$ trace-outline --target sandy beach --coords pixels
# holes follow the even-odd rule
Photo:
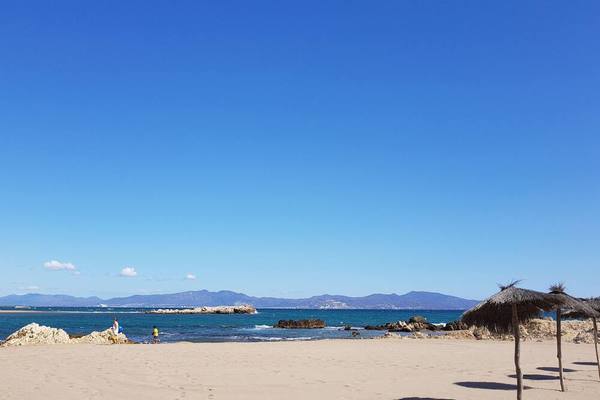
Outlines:
[[[513,347],[512,342],[448,340],[382,339],[378,340],[332,340],[305,342],[252,343],[183,343],[156,345],[58,345],[4,348],[0,349],[0,366],[4,379],[0,399],[161,399],[368,399],[513,399]],[[564,344],[564,352],[568,392],[560,393],[553,369],[556,365],[555,345],[552,341],[523,343],[522,365],[528,388],[524,393],[525,399],[591,399],[600,397],[600,384],[596,367],[590,364],[594,359],[592,345]]]

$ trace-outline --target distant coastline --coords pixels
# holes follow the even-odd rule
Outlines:
[[[267,297],[257,297],[230,291],[221,291],[213,292],[205,290],[197,290],[170,294],[142,295],[104,299],[97,297],[79,297],[63,295],[36,294],[12,295],[0,297],[0,307],[13,307],[17,306],[38,307],[96,307],[163,308],[190,308],[206,306],[237,305],[248,304],[257,308],[280,309],[342,309],[375,310],[462,310],[468,309],[477,304],[477,300],[467,299],[435,292],[413,291],[401,295],[395,294],[375,294],[359,297],[355,297],[339,295],[323,295],[306,298],[294,299]]]

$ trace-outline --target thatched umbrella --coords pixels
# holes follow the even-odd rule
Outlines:
[[[561,323],[563,310],[576,312],[583,316],[590,318],[594,318],[599,316],[595,310],[581,301],[565,293],[566,287],[561,283],[550,287],[550,294],[559,299],[558,303],[561,304],[555,307],[556,311],[556,328],[557,350],[557,355],[559,367],[559,373],[561,389],[564,393],[565,389],[563,375],[562,354]]]
[[[542,311],[551,311],[559,299],[548,294],[516,287],[517,281],[505,286],[501,286],[499,292],[464,313],[461,320],[468,325],[483,326],[494,332],[508,333],[512,331],[515,341],[515,349],[514,358],[517,380],[517,399],[522,400],[523,378],[520,366],[520,334],[519,329],[520,323],[541,316]]]
[[[580,299],[582,302],[591,308],[598,314],[592,315],[588,312],[584,312],[577,310],[570,310],[564,313],[565,318],[592,318],[593,324],[593,331],[595,350],[597,362],[599,376],[600,378],[600,359],[598,351],[598,334],[597,319],[600,318],[600,298],[594,298],[590,299]]]

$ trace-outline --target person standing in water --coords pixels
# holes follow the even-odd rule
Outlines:
[[[152,343],[158,343],[160,342],[159,335],[159,331],[157,327],[155,325],[153,328],[152,334],[153,340],[152,338]]]
[[[115,316],[112,328],[114,334],[117,335],[119,332],[119,324],[117,319]]]

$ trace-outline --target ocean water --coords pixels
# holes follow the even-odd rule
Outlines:
[[[146,342],[150,340],[150,334],[154,325],[160,329],[162,342],[190,341],[194,342],[261,341],[310,340],[338,338],[352,339],[352,332],[342,330],[347,325],[358,328],[362,328],[367,325],[375,325],[402,320],[406,320],[415,315],[425,316],[430,323],[445,323],[458,319],[462,311],[421,310],[316,310],[294,309],[260,309],[257,314],[244,314],[222,315],[215,314],[191,315],[146,314],[144,309],[118,308],[33,308],[36,312],[23,312],[0,314],[0,340],[4,339],[10,334],[23,326],[33,322],[43,325],[64,329],[70,334],[86,334],[92,331],[104,330],[111,326],[113,318],[117,317],[126,335],[131,339],[138,342]],[[278,321],[284,319],[317,319],[325,320],[327,326],[323,329],[279,329],[271,327]],[[359,329],[360,337],[367,338],[383,335],[384,332]]]

